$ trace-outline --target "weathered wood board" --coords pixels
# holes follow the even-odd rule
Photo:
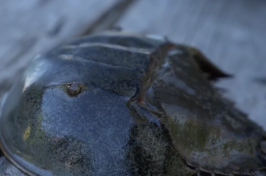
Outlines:
[[[19,0],[21,1],[14,0],[0,1],[0,32],[1,30],[0,38],[0,96],[3,91],[8,89],[14,80],[21,72],[32,58],[37,54],[45,51],[55,46],[64,41],[69,40],[76,36],[80,33],[100,15],[113,5],[118,0],[98,0],[100,1],[92,0],[82,0],[77,3],[76,1],[68,0]]]

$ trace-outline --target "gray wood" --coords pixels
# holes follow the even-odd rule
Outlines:
[[[119,23],[122,28],[129,29],[138,32],[159,34],[168,36],[168,38],[176,42],[192,45],[200,49],[213,62],[225,71],[235,75],[234,79],[221,80],[217,85],[229,91],[224,95],[235,102],[237,107],[248,114],[251,119],[266,129],[266,84],[260,84],[253,80],[266,76],[266,0],[260,0],[253,1],[249,0],[202,0],[198,1],[192,0],[144,0],[135,4],[121,20]]]
[[[9,162],[7,158],[5,157],[1,157],[0,160],[0,176],[26,176],[26,174],[22,173],[19,169]]]
[[[78,3],[72,0],[18,0],[10,0],[6,1],[0,1],[0,29],[1,33],[0,48],[0,95],[11,86],[16,78],[24,69],[28,64],[29,61],[37,54],[45,51],[55,46],[64,41],[72,38],[83,32],[85,28],[97,18],[102,13],[112,6],[117,0],[89,0],[91,1],[82,0]]]

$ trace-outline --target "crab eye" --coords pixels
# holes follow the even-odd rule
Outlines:
[[[72,83],[74,84],[67,84],[66,87],[66,92],[69,96],[74,97],[72,96],[76,96],[78,95],[83,91],[84,87],[83,85],[76,83]]]

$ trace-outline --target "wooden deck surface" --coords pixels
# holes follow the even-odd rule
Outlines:
[[[232,1],[226,0],[202,0],[198,1],[192,0],[140,0],[135,2],[117,24],[124,29],[144,33],[158,34],[167,36],[172,41],[191,45],[195,46],[205,53],[209,59],[225,71],[236,76],[232,79],[223,80],[217,83],[217,86],[228,89],[226,96],[235,102],[236,106],[248,114],[251,119],[261,125],[266,129],[266,84],[255,80],[259,78],[266,78],[266,1],[262,0],[250,1],[252,0],[236,0]],[[11,0],[0,2],[0,76],[0,96],[3,91],[8,89],[12,82],[28,63],[33,56],[77,35],[80,32],[103,12],[116,2],[116,0],[93,0],[89,1],[55,0],[54,1],[48,0]],[[0,174],[21,175],[3,156],[0,160]],[[26,49],[26,53],[20,52]],[[14,56],[22,55],[18,58]]]

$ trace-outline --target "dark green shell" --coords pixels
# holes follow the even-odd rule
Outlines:
[[[180,45],[175,45],[163,39],[159,40],[145,36],[126,33],[109,32],[78,39],[66,45],[60,46],[36,58],[21,80],[17,83],[5,98],[0,119],[1,147],[7,157],[16,165],[26,173],[34,175],[57,176],[75,176],[79,175],[94,176],[181,176],[192,175],[200,170],[211,173],[235,174],[240,173],[250,173],[266,166],[264,156],[259,145],[265,137],[264,132],[256,125],[251,122],[241,113],[233,108],[229,102],[222,97],[206,78],[203,68],[190,52],[191,48]],[[81,85],[82,92],[74,96],[69,95],[68,89],[70,85]]]

